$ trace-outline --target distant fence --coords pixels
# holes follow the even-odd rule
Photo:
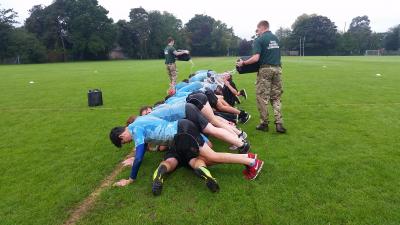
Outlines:
[[[281,53],[282,56],[299,56],[299,51],[282,50]]]
[[[384,50],[382,53],[382,55],[393,56],[400,55],[400,50],[395,50],[397,51],[391,50]]]

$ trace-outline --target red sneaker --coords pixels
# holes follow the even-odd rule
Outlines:
[[[258,175],[262,169],[264,162],[262,160],[256,159],[256,160],[255,164],[251,167],[247,167],[248,174],[247,178],[250,180],[254,180]]]
[[[248,158],[255,159],[257,159],[257,154],[253,153],[248,153]]]
[[[249,173],[248,168],[245,168],[242,172],[244,176],[244,178],[249,180]]]

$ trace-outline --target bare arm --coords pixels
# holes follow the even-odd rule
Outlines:
[[[189,54],[189,51],[188,50],[180,51],[176,51],[176,50],[172,53],[176,56],[177,56],[185,54]]]
[[[244,60],[241,60],[236,64],[240,67],[244,65],[247,65],[255,63],[259,61],[260,55],[261,54],[254,54],[252,57],[247,60],[243,61]]]
[[[228,81],[225,81],[224,84],[225,86],[229,88],[229,89],[233,94],[237,96],[238,95],[239,95],[238,91],[234,88],[232,87]]]

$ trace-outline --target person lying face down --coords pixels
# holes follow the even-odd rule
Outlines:
[[[154,108],[152,112],[147,114],[168,121],[176,121],[182,119],[187,119],[194,123],[201,132],[205,134],[213,136],[232,145],[236,146],[240,153],[245,153],[249,151],[250,146],[248,142],[239,134],[239,135],[232,131],[232,129],[227,129],[216,127],[212,124],[209,121],[203,113],[210,117],[214,115],[207,115],[208,113],[212,113],[212,110],[205,110],[202,112],[194,105],[190,103],[185,102],[181,102],[172,105],[164,104]]]
[[[242,136],[246,136],[246,134],[230,124],[225,120],[219,117],[215,116],[214,111],[211,106],[208,99],[210,99],[214,102],[212,103],[217,105],[218,99],[212,92],[208,92],[204,93],[200,91],[191,93],[189,92],[180,92],[180,94],[185,94],[181,97],[172,96],[167,96],[167,97],[164,103],[168,105],[171,105],[184,102],[191,103],[197,107],[201,112],[209,121],[213,125],[217,127],[223,128],[231,132]],[[236,109],[233,109],[240,114],[242,112]],[[222,99],[220,102],[222,103]]]
[[[129,179],[123,179],[116,183],[117,186],[124,186],[133,182],[136,180],[141,164],[144,158],[145,150],[145,143],[148,143],[180,147],[179,141],[174,140],[180,135],[191,135],[196,141],[198,145],[198,150],[197,154],[203,157],[208,161],[215,163],[229,163],[242,164],[246,166],[244,172],[248,179],[255,179],[261,170],[264,162],[258,159],[250,158],[248,154],[242,154],[220,153],[214,152],[204,141],[200,134],[200,131],[194,123],[186,119],[171,122],[149,115],[137,117],[128,127],[114,127],[111,131],[109,136],[111,141],[116,147],[121,148],[123,144],[128,144],[133,140],[135,144],[136,154]],[[189,151],[192,149],[187,149],[184,151]]]

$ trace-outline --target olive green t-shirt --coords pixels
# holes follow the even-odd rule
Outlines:
[[[174,51],[176,51],[174,47],[169,45],[164,49],[165,59],[165,64],[168,64],[175,63],[175,58]]]
[[[266,64],[273,65],[281,65],[281,57],[278,38],[270,31],[266,31],[268,32],[264,32],[261,36],[256,39],[255,40],[253,46],[253,54],[260,54],[259,64],[262,65]]]

